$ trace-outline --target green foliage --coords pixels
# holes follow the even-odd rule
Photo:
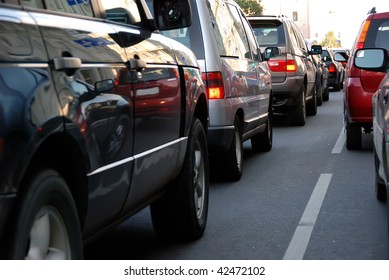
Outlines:
[[[241,8],[244,12],[246,16],[258,16],[262,15],[263,11],[263,8],[261,4],[261,0],[235,0],[235,1]]]
[[[341,41],[337,39],[333,31],[331,31],[326,34],[324,40],[319,44],[325,47],[334,48],[342,47],[341,46]]]

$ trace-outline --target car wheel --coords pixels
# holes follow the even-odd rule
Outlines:
[[[252,149],[256,152],[267,152],[271,150],[272,149],[273,131],[272,121],[273,117],[273,111],[272,104],[270,101],[268,113],[268,118],[267,120],[265,129],[263,133],[259,134],[256,135],[251,138],[251,143]]]
[[[360,150],[362,146],[362,131],[360,125],[352,123],[350,123],[347,119],[346,121],[346,146],[348,150]]]
[[[316,85],[313,87],[313,91],[312,98],[307,105],[307,114],[311,116],[313,116],[317,114],[317,96]]]
[[[231,181],[237,181],[241,178],[243,171],[243,148],[240,119],[239,116],[235,116],[234,127],[234,135],[231,146],[229,150],[223,158],[222,164],[224,167],[224,173],[225,178]]]
[[[383,202],[387,201],[387,191],[385,183],[383,179],[379,176],[378,172],[380,163],[375,149],[373,149],[374,158],[375,166],[375,195],[378,201],[382,201]]]
[[[328,84],[324,92],[323,97],[323,101],[329,101],[329,87]]]
[[[16,220],[16,224],[10,251],[10,258],[15,259],[82,259],[82,239],[77,209],[67,184],[61,176],[56,172],[52,170],[42,170],[36,174],[27,186],[26,191],[22,197],[19,207],[20,211]]]
[[[339,91],[341,88],[341,83],[339,75],[338,77],[333,88],[335,92],[336,91]]]
[[[317,102],[317,106],[321,106],[323,102],[323,95],[322,88],[322,84],[321,80],[319,80],[316,85]]]
[[[162,237],[169,239],[176,238],[182,240],[194,240],[198,239],[203,235],[206,225],[208,210],[209,184],[209,173],[207,143],[206,136],[202,124],[198,119],[194,119],[188,140],[188,144],[186,154],[181,172],[177,179],[172,183],[168,191],[159,199],[150,205],[153,226],[157,234]]]
[[[300,97],[298,101],[298,104],[293,108],[291,110],[289,114],[289,118],[292,125],[303,126],[305,125],[306,121],[306,109],[305,98],[305,94],[306,88],[304,83],[301,90],[301,92]]]

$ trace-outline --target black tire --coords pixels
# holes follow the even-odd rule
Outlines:
[[[313,89],[313,94],[312,98],[307,105],[306,111],[307,109],[307,114],[311,116],[315,116],[317,113],[317,97],[316,84]]]
[[[346,146],[348,150],[360,150],[362,147],[362,131],[361,126],[357,124],[351,123],[350,124],[348,120],[346,120]]]
[[[323,95],[323,101],[329,101],[329,87],[328,84]]]
[[[374,158],[375,166],[375,195],[377,200],[379,201],[386,202],[387,200],[387,189],[384,180],[379,176],[378,172],[380,165],[380,163],[376,153],[375,149],[373,149]]]
[[[208,211],[209,183],[209,176],[208,155],[206,137],[203,126],[198,119],[194,119],[188,140],[188,144],[183,166],[180,175],[171,185],[169,191],[156,201],[152,203],[150,207],[153,226],[157,234],[161,237],[168,239],[175,239],[191,241],[201,238],[206,227]]]
[[[386,187],[384,181],[380,178],[378,174],[376,172],[375,177],[375,195],[377,200],[379,201],[386,202],[387,200],[387,192]]]
[[[239,116],[235,116],[234,127],[234,135],[231,146],[229,150],[223,158],[222,165],[224,166],[224,170],[223,174],[226,179],[232,181],[237,181],[241,178],[243,171],[243,146],[241,128],[240,120]]]
[[[322,83],[320,79],[319,80],[316,85],[317,102],[317,106],[321,106],[323,102],[323,96],[322,87]]]
[[[300,99],[299,97],[298,104],[293,108],[291,108],[291,110],[289,114],[289,119],[292,125],[300,126],[304,126],[306,122],[306,113],[305,94],[306,88],[304,84],[303,85],[301,90]]]
[[[272,149],[273,135],[273,123],[272,125],[273,113],[272,102],[270,102],[269,107],[268,114],[268,118],[267,120],[265,129],[263,133],[259,134],[256,135],[251,138],[251,144],[253,151],[258,152],[267,152],[271,150]]]
[[[82,259],[83,254],[82,243],[82,237],[77,209],[69,189],[63,178],[57,172],[47,169],[39,172],[33,176],[20,200],[19,211],[16,221],[13,238],[10,243],[9,255],[10,259]]]

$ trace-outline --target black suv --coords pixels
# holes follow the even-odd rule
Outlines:
[[[279,52],[265,53],[265,57],[269,58],[268,63],[272,77],[272,85],[274,100],[273,104],[275,113],[289,114],[290,122],[295,125],[305,125],[306,119],[306,115],[316,115],[317,111],[316,80],[316,68],[310,55],[321,54],[321,46],[313,45],[309,51],[304,38],[304,37],[293,21],[284,16],[264,16],[260,17],[247,17],[255,33],[257,40],[262,52],[267,48],[272,47],[278,47]]]
[[[83,245],[109,227],[122,221],[150,204],[152,220],[156,232],[164,236],[193,240],[200,238],[206,226],[208,203],[208,153],[207,149],[208,103],[197,60],[191,50],[153,31],[181,28],[191,24],[190,7],[187,1],[154,0],[156,22],[143,0],[123,0],[119,7],[112,7],[112,1],[75,1],[61,0],[11,1],[3,0],[0,4],[1,44],[0,53],[0,254],[3,259],[78,259],[83,257]]]

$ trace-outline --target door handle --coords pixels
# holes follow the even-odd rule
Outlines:
[[[130,70],[136,70],[137,72],[141,72],[145,67],[146,69],[147,64],[144,60],[137,58],[133,59],[130,59],[126,64],[127,68]]]
[[[77,70],[81,68],[81,63],[82,65],[81,59],[76,57],[61,57],[57,58],[52,59],[52,66],[54,70],[59,71],[63,71],[68,76],[72,76],[76,71]]]

